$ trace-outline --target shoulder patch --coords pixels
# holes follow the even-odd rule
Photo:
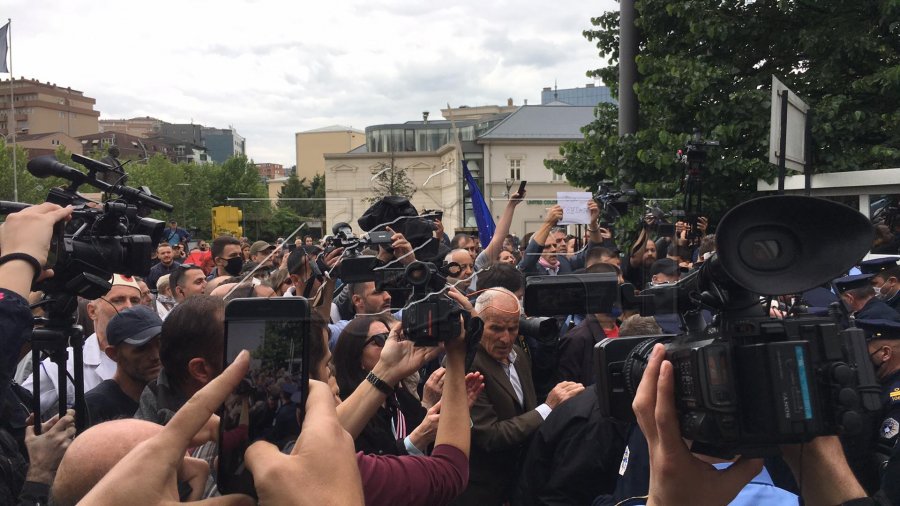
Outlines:
[[[895,387],[889,394],[891,401],[900,401],[900,387]]]
[[[626,470],[628,466],[630,454],[630,450],[628,446],[626,446],[620,466],[619,471],[619,476],[624,476]]]
[[[888,418],[883,421],[881,428],[881,438],[886,439],[892,439],[897,436],[900,431],[900,423],[893,418]]]

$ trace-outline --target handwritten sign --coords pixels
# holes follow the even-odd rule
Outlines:
[[[563,209],[563,217],[559,222],[560,225],[576,224],[590,224],[590,215],[588,205],[592,197],[591,192],[557,192],[557,199],[558,203]]]

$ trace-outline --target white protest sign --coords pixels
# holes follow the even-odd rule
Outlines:
[[[558,203],[563,209],[563,217],[559,222],[560,225],[576,224],[590,224],[590,214],[588,205],[592,198],[591,192],[557,192],[557,199]]]

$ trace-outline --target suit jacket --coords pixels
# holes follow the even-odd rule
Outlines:
[[[467,489],[451,504],[458,505],[487,506],[499,505],[508,500],[516,483],[523,454],[532,434],[540,427],[544,418],[535,410],[536,399],[528,356],[519,346],[513,346],[517,356],[514,365],[522,386],[524,406],[519,404],[512,385],[502,366],[487,353],[482,347],[478,346],[472,367],[484,375],[485,388],[479,395],[471,410],[473,425],[469,483]]]

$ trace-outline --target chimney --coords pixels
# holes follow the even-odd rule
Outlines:
[[[514,104],[513,105],[513,100],[512,98],[508,98],[507,105],[508,107],[512,107]]]
[[[542,91],[550,91],[551,89],[551,87],[544,87]]]
[[[526,99],[524,99],[524,105],[527,106],[528,104],[528,100]]]
[[[594,88],[595,86],[595,84],[593,83],[588,83],[587,85],[586,83],[586,88]]]

